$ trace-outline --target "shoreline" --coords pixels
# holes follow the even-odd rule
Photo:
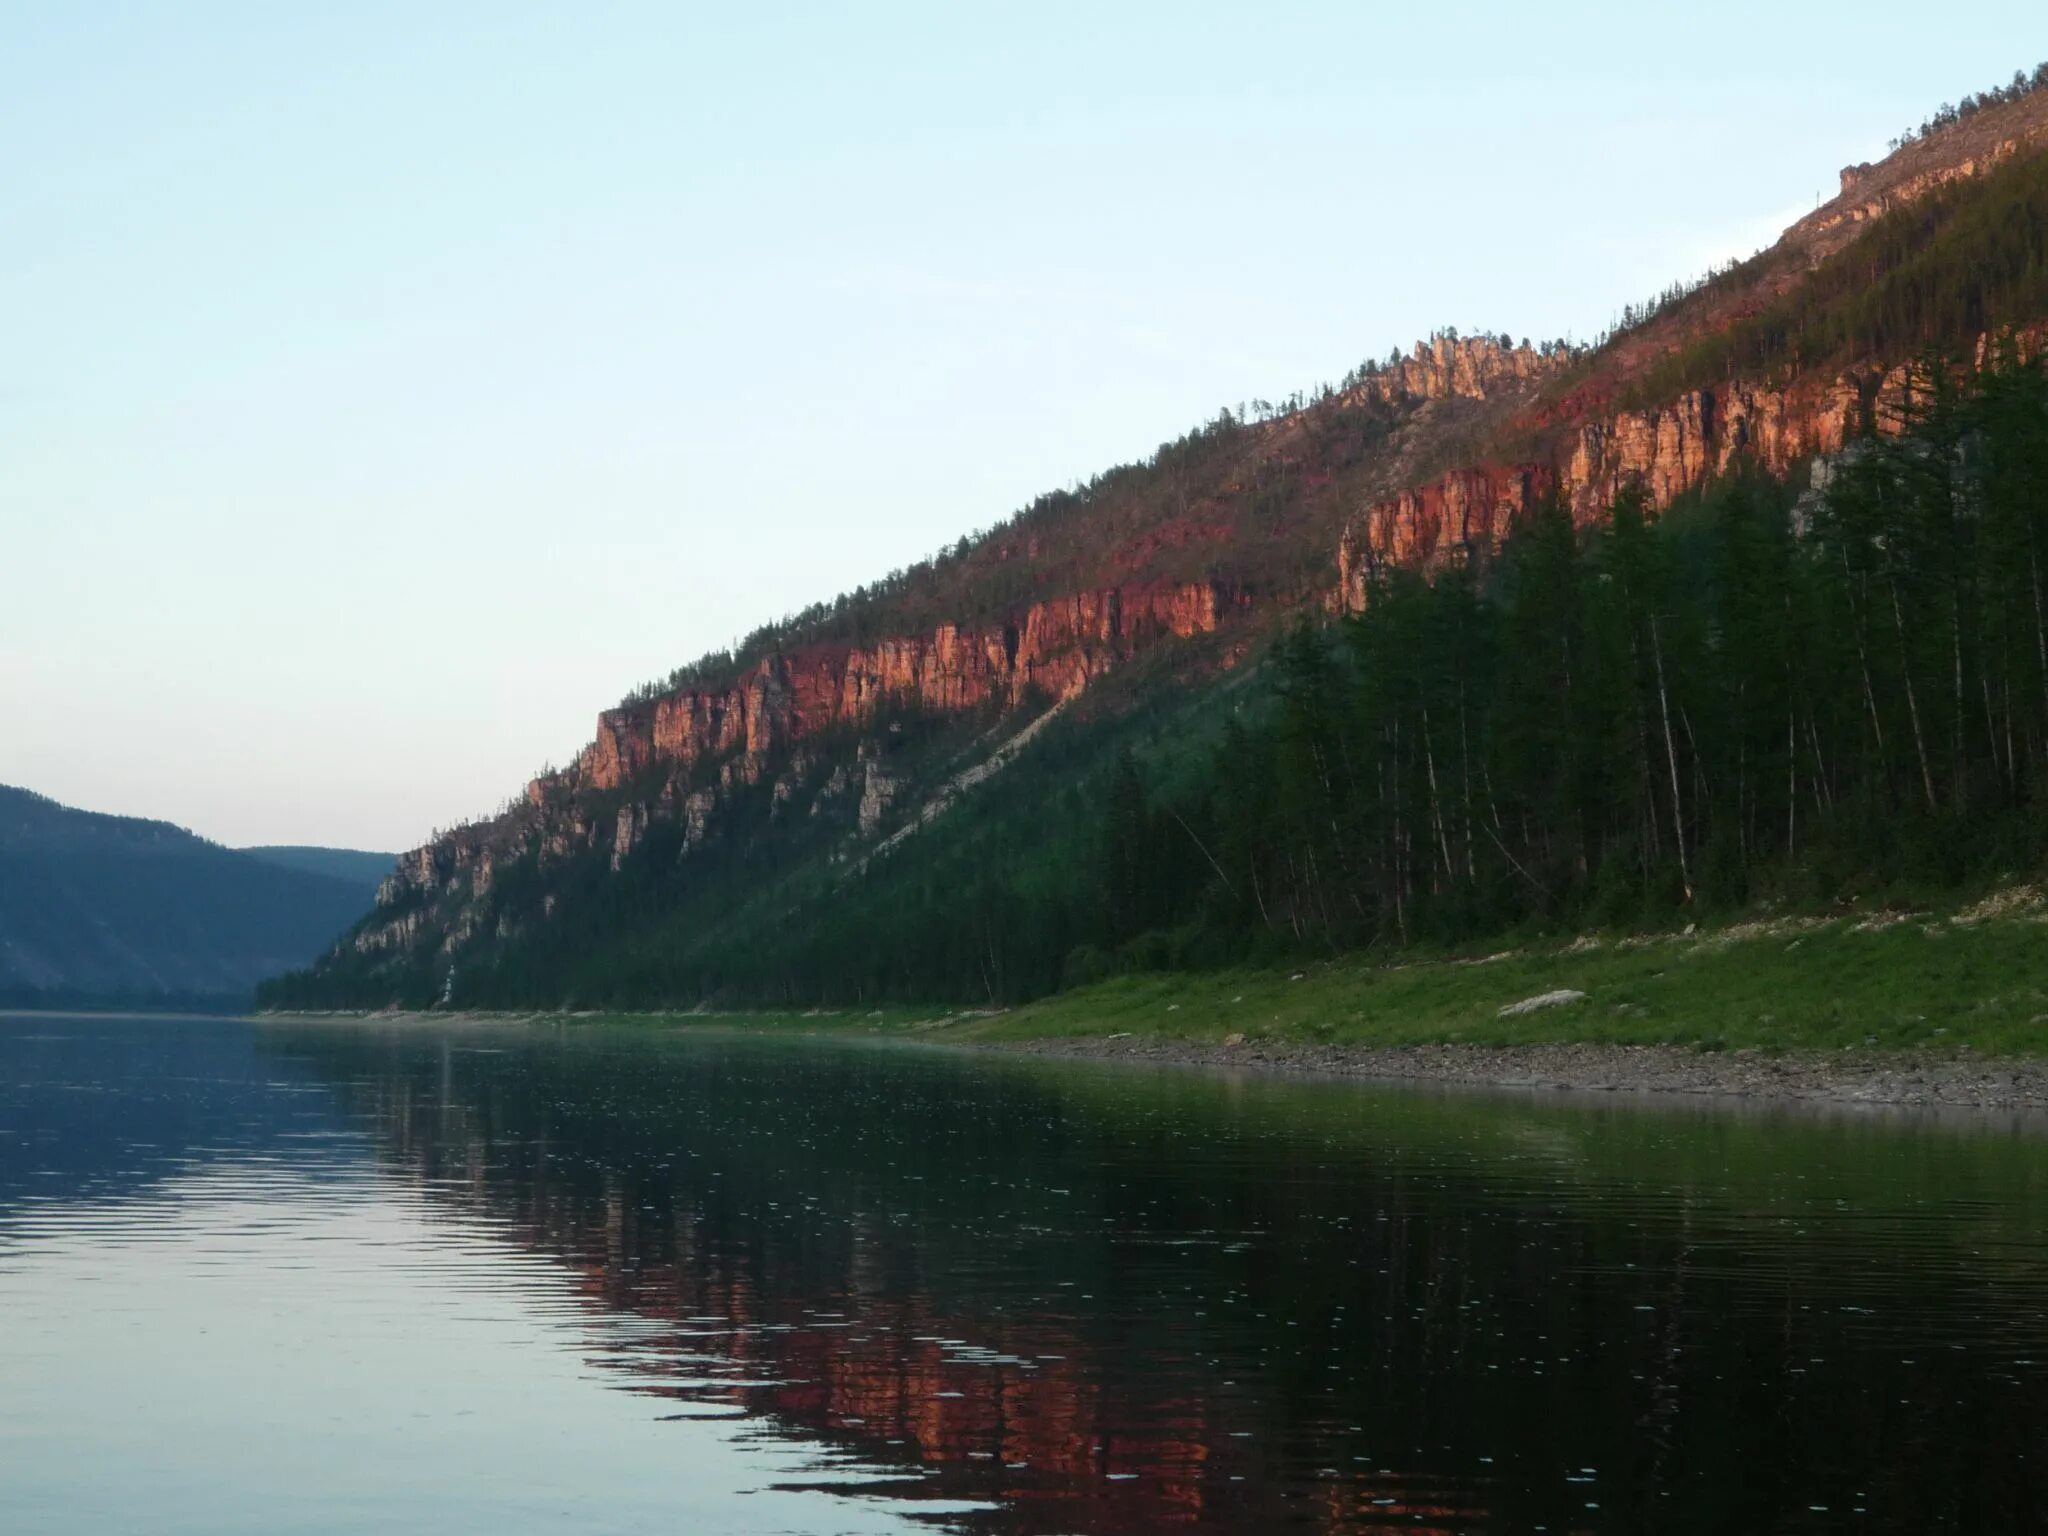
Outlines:
[[[373,1012],[271,1012],[249,1015],[255,1021],[402,1025],[621,1024],[677,1030],[722,1030],[767,1037],[828,1038],[915,1045],[1015,1057],[1243,1071],[1351,1082],[1643,1097],[1704,1103],[1767,1103],[2048,1113],[2048,1056],[1982,1054],[1962,1048],[1733,1049],[1703,1050],[1685,1046],[1558,1040],[1498,1044],[1430,1043],[1314,1043],[1274,1039],[1206,1040],[1147,1033],[988,1036],[976,1028],[1007,1016],[977,1013],[881,1023],[849,1014],[673,1013],[394,1010]]]
[[[1130,971],[1006,1008],[949,1004],[766,1008],[364,1013],[387,1022],[546,1019],[559,1028],[606,1019],[643,1028],[704,1028],[916,1042],[1029,1056],[1259,1071],[1341,1080],[1640,1097],[1647,1102],[1754,1103],[1987,1110],[2036,1116],[2048,1110],[2048,884],[2010,884],[1956,908],[1757,914],[1716,927],[1632,933],[1598,932],[1506,949],[1339,956],[1290,968],[1251,966],[1204,971]]]
[[[1253,1041],[1237,1044],[1134,1035],[951,1042],[961,1047],[1052,1059],[1228,1069],[1353,1082],[1660,1097],[1698,1102],[1766,1103],[2048,1113],[2048,1058],[1936,1054],[1914,1050],[1766,1051],[1755,1049],[1707,1052],[1680,1046],[1559,1041],[1508,1045],[1420,1044],[1389,1046]]]

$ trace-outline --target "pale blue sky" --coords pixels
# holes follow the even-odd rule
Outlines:
[[[2048,56],[2036,4],[1669,5],[905,5],[0,3],[0,777],[91,808],[168,817],[219,839],[401,846],[504,800],[542,761],[567,759],[624,689],[782,612],[868,579],[1245,399],[1303,389],[1445,323],[1538,336],[1597,332],[1621,304],[1759,243],[1926,110]]]

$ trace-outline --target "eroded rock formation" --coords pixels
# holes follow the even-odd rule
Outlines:
[[[1250,608],[1250,594],[1223,582],[1114,587],[1034,603],[1015,623],[976,630],[945,624],[925,635],[890,638],[869,647],[815,647],[801,653],[763,658],[729,687],[687,690],[600,714],[594,739],[566,774],[575,788],[614,789],[655,764],[687,770],[701,760],[730,758],[738,776],[751,783],[770,754],[835,726],[863,724],[886,701],[910,702],[945,712],[1020,702],[1034,691],[1054,699],[1074,696],[1117,661],[1158,638],[1212,632],[1231,615]],[[527,789],[529,803],[541,804],[548,787],[539,779]]]
[[[1355,611],[1363,607],[1371,574],[1385,565],[1401,566],[1431,574],[1491,552],[1504,539],[1513,520],[1535,505],[1555,485],[1555,473],[1545,465],[1485,466],[1456,470],[1427,485],[1402,492],[1373,506],[1345,527],[1337,550],[1338,590],[1343,606]]]
[[[1146,646],[1255,619],[1217,649],[1234,662],[1292,601],[1362,607],[1377,571],[1396,566],[1432,575],[1494,554],[1517,520],[1554,494],[1583,526],[1602,519],[1623,487],[1640,485],[1654,510],[1747,461],[1778,475],[1838,454],[1867,423],[1894,428],[1906,373],[1892,357],[1846,371],[1700,386],[1646,407],[1619,407],[1659,362],[1762,295],[1783,292],[1885,212],[2048,141],[2048,91],[1901,151],[1879,166],[1846,169],[1840,196],[1785,232],[1798,261],[1769,263],[1768,285],[1661,329],[1646,323],[1603,359],[1604,377],[1573,376],[1585,355],[1491,336],[1439,336],[1360,378],[1335,404],[1360,409],[1337,430],[1310,410],[1271,420],[1248,438],[1225,438],[1208,479],[1132,505],[1114,560],[1043,568],[1031,577],[1043,595],[998,622],[950,623],[865,644],[820,644],[757,659],[721,686],[685,688],[600,714],[592,741],[568,768],[532,780],[519,806],[405,855],[379,895],[378,909],[347,943],[378,958],[436,944],[447,955],[467,939],[496,872],[529,855],[541,866],[595,854],[619,870],[664,828],[686,856],[720,834],[720,817],[744,786],[765,784],[772,814],[800,827],[831,808],[864,838],[887,840],[974,781],[971,767],[920,811],[874,747],[857,760],[848,738],[875,738],[877,718],[898,703],[947,714],[1074,698]],[[1321,565],[1284,593],[1263,575],[1257,608],[1243,584],[1225,579],[1230,539],[1295,538]],[[996,555],[1040,561],[1043,530],[1028,526]],[[552,891],[541,897],[540,921],[555,910]],[[1287,488],[1247,511],[1274,484]],[[998,755],[1031,739],[1024,729]]]
[[[1770,387],[1740,382],[1688,391],[1666,405],[1617,413],[1581,423],[1562,434],[1551,458],[1508,467],[1487,465],[1457,471],[1373,505],[1347,521],[1337,548],[1340,605],[1355,611],[1363,605],[1371,572],[1389,564],[1432,573],[1452,563],[1490,555],[1520,517],[1554,488],[1581,526],[1601,520],[1623,487],[1641,486],[1653,510],[1662,510],[1685,492],[1747,460],[1780,476],[1807,460],[1837,454],[1869,417],[1881,431],[1896,426],[1908,371],[1904,365]]]
[[[1843,167],[1838,196],[1790,226],[1785,241],[1804,250],[1809,263],[1817,263],[1850,243],[1868,223],[1899,207],[1905,206],[1950,183],[1987,173],[2013,157],[2048,143],[2048,92],[2038,91],[2016,102],[1963,121],[1933,136],[1906,144],[1881,162]]]
[[[1503,392],[1550,378],[1572,360],[1569,351],[1540,349],[1489,336],[1461,337],[1440,335],[1417,344],[1411,353],[1384,366],[1357,386],[1351,397],[1375,399],[1391,406],[1457,398],[1485,401]]]

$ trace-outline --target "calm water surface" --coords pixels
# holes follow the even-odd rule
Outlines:
[[[551,1025],[416,1027],[0,1017],[0,1532],[840,1532],[2038,1530],[2048,1521],[2048,1140],[2018,1125],[1581,1106],[973,1057],[851,1043]]]

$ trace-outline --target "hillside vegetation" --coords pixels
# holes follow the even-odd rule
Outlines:
[[[359,880],[334,878],[224,848],[168,823],[79,811],[23,789],[0,786],[0,1006],[241,1005],[263,978],[308,963],[367,910],[371,895]]]
[[[371,903],[379,887],[392,870],[396,857],[393,853],[302,845],[260,845],[243,848],[238,851],[264,862],[340,880],[356,889],[365,908]]]
[[[838,1004],[937,999],[1009,1003],[1126,970],[1292,961],[1353,949],[1666,921],[1771,900],[1799,907],[1965,885],[2035,868],[2048,844],[2038,792],[2048,768],[2048,497],[2048,374],[2010,359],[1960,388],[1932,364],[1920,377],[1910,434],[1861,442],[1816,496],[1758,476],[1732,476],[1649,523],[1637,493],[1624,493],[1606,526],[1582,535],[1554,503],[1525,521],[1484,583],[1465,570],[1431,583],[1400,569],[1380,573],[1365,613],[1332,629],[1302,624],[1260,666],[1224,685],[1122,677],[1125,706],[1054,722],[998,782],[857,870],[835,862],[843,821],[780,822],[767,785],[741,797],[735,832],[683,860],[679,831],[655,829],[614,874],[595,849],[565,870],[520,863],[494,883],[494,914],[519,937],[448,989],[462,1003],[625,1005],[715,999]],[[932,784],[984,724],[908,714],[886,731],[905,773]],[[391,997],[391,977],[360,961],[269,989],[271,1001],[379,1002]],[[431,1002],[444,981],[429,954],[400,995]]]
[[[1638,404],[1670,399],[1684,390],[1733,378],[1774,379],[1871,357],[1903,357],[2048,315],[2048,155],[2017,159],[1977,181],[1956,181],[1876,220],[1854,245],[1829,258],[1798,287],[1684,345],[1633,377],[1625,397]]]
[[[1769,907],[1813,914],[2029,879],[2048,850],[2048,378],[2033,353],[2048,307],[2048,154],[2030,152],[1936,185],[1806,261],[1796,243],[1631,315],[1631,327],[1582,359],[1556,349],[1513,354],[1507,381],[1416,396],[1373,367],[1314,397],[1232,414],[909,571],[780,623],[642,693],[735,677],[749,658],[1001,619],[1019,603],[1136,576],[1230,579],[1258,592],[1255,627],[1193,634],[1123,658],[1053,717],[1043,695],[946,711],[892,694],[856,723],[747,759],[698,757],[683,776],[652,757],[621,782],[564,776],[547,797],[421,852],[418,877],[317,967],[265,988],[276,1006],[1008,1005],[1133,972],[1300,964],[1338,956],[1668,926]],[[1659,503],[1629,482],[1603,508],[1536,496],[1514,506],[1498,547],[1467,542],[1428,566],[1373,550],[1357,617],[1331,618],[1336,532],[1374,500],[1571,422],[1588,401],[1743,378],[1796,381],[1852,363],[1863,392],[1843,447],[1824,461],[1735,451]],[[1995,133],[2048,98],[2031,89],[1981,107],[1903,152],[1925,163],[1947,132]]]

